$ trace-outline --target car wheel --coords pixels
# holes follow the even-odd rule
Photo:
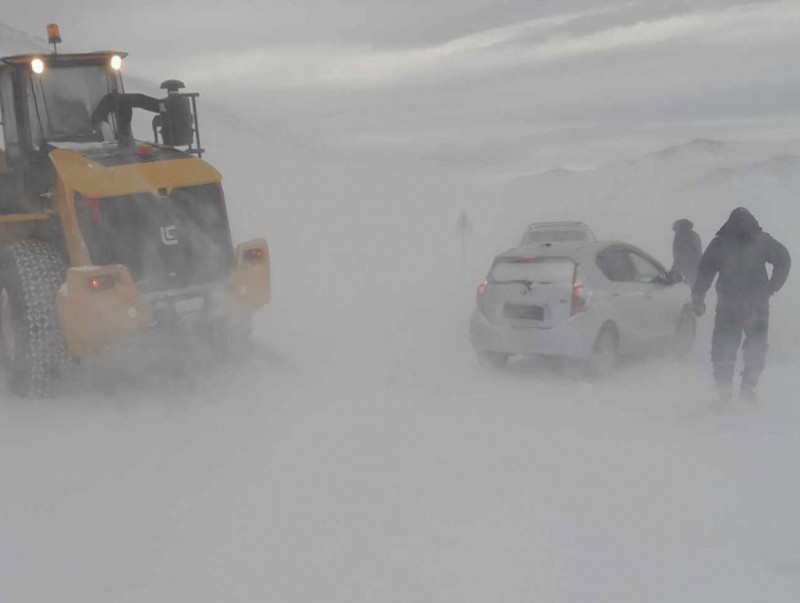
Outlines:
[[[605,379],[613,373],[617,362],[618,352],[618,346],[617,337],[611,328],[604,328],[599,334],[595,342],[593,349],[593,353],[588,363],[588,370],[590,377],[597,379]]]
[[[494,370],[498,370],[502,368],[506,365],[509,355],[503,353],[487,351],[480,351],[476,352],[479,364],[486,369]]]
[[[673,341],[673,353],[676,358],[685,358],[692,350],[696,336],[697,322],[696,318],[690,309],[686,308],[681,314],[675,333]]]

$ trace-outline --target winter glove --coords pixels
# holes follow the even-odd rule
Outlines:
[[[694,313],[698,318],[704,315],[706,311],[706,305],[704,301],[700,299],[692,299],[692,309]]]

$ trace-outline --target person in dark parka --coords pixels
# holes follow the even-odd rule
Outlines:
[[[743,357],[744,367],[742,374],[741,392],[744,397],[753,399],[755,385],[764,368],[768,344],[769,300],[786,282],[791,266],[790,254],[785,246],[763,231],[754,216],[746,208],[736,208],[703,254],[692,293],[692,307],[699,317],[705,312],[705,296],[716,276],[718,299],[711,353],[715,380],[721,397],[730,400],[737,356],[744,333]],[[766,263],[773,266],[771,277],[767,274]]]
[[[673,243],[673,270],[681,274],[689,287],[693,287],[700,261],[703,253],[701,237],[693,229],[693,223],[687,219],[679,219],[673,225],[674,236]]]

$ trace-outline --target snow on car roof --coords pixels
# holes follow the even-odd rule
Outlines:
[[[495,260],[528,257],[562,257],[579,260],[595,254],[606,247],[617,245],[640,251],[638,247],[626,242],[613,240],[605,240],[601,241],[542,242],[530,243],[516,246],[496,256]]]
[[[549,222],[538,222],[529,224],[527,229],[554,228],[577,228],[588,229],[588,225],[586,223],[578,221],[553,221]]]

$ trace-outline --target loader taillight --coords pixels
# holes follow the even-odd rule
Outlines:
[[[92,277],[90,277],[89,282],[90,288],[95,291],[107,290],[113,287],[115,282],[113,276],[107,274],[105,275],[99,275]]]
[[[260,248],[256,248],[246,249],[243,253],[243,259],[246,264],[257,264],[263,262],[265,258],[265,253],[264,249],[259,247]]]

